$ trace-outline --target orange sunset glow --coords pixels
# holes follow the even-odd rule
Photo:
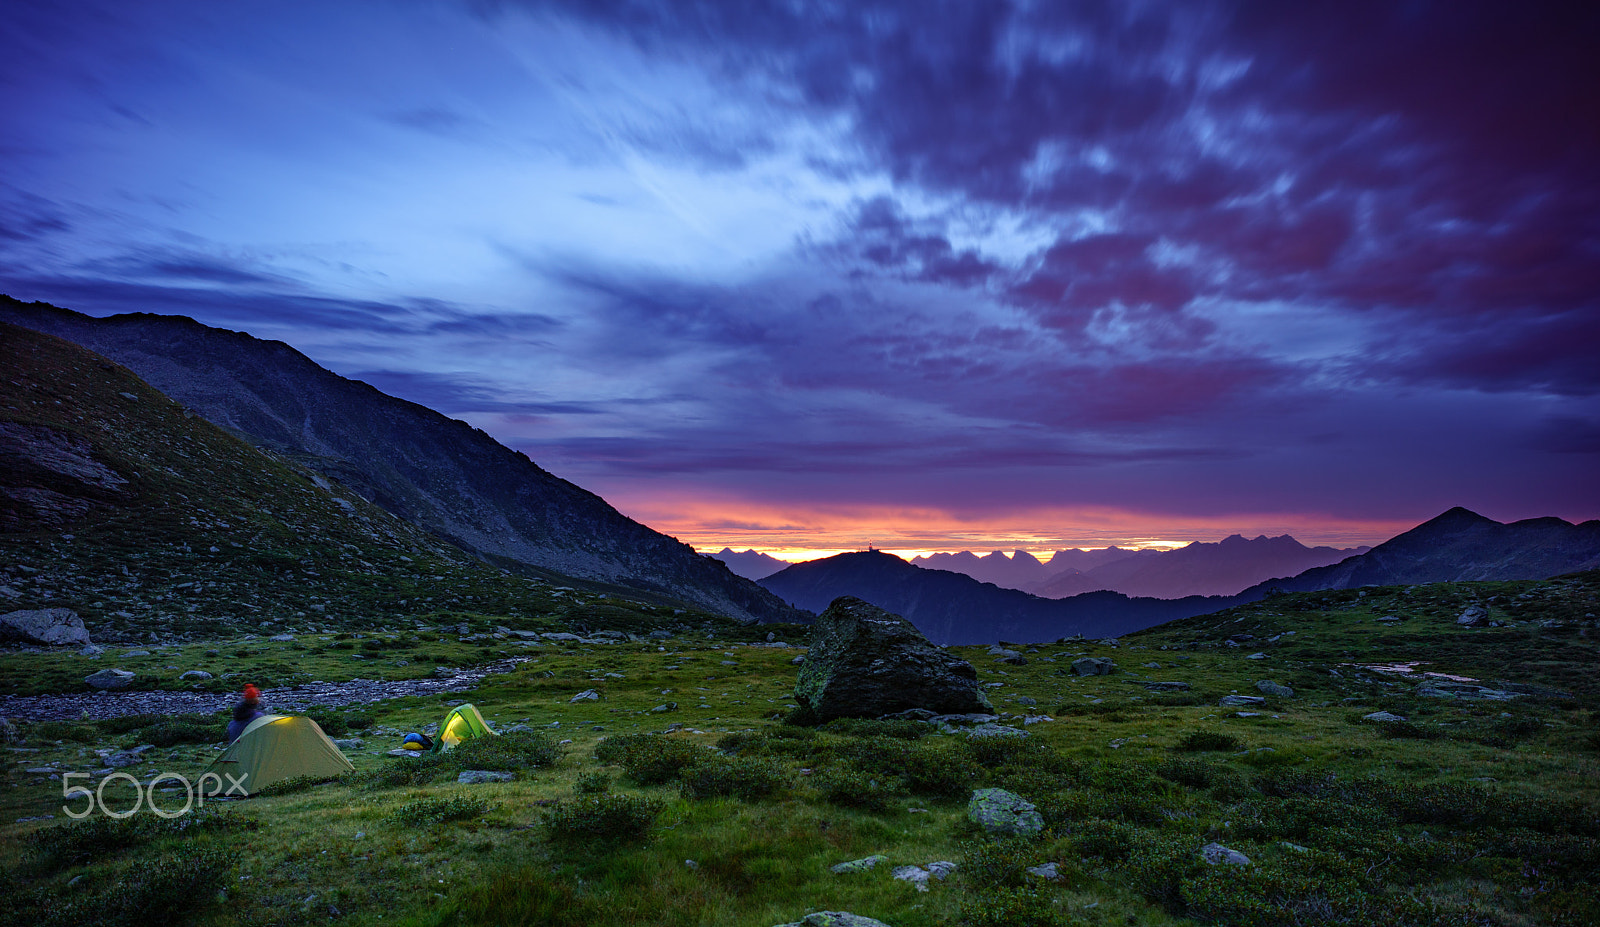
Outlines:
[[[683,496],[667,497],[657,492],[647,496],[616,495],[618,507],[627,514],[708,554],[728,547],[739,551],[750,549],[793,563],[873,547],[907,559],[939,552],[1021,550],[1040,555],[1067,548],[1174,548],[1196,541],[1213,542],[1232,534],[1277,536],[1288,533],[1307,546],[1340,546],[1375,545],[1414,526],[1412,522],[1348,520],[1313,513],[1301,516],[1252,513],[1186,518],[1107,508],[1033,509],[974,517],[928,508],[773,506],[741,500]]]

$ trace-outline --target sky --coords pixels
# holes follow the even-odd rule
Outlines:
[[[753,547],[790,559],[872,545],[905,552],[1150,545],[1289,532],[1306,543],[1373,544],[1459,504],[1496,519],[1600,517],[1600,6],[1525,2],[1142,2],[330,0],[9,1],[0,23],[0,292],[91,313],[165,312],[290,343],[327,368],[471,423],[647,524],[706,550]]]

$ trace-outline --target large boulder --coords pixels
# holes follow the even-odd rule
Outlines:
[[[934,645],[906,619],[853,597],[841,597],[833,601],[814,624],[806,661],[801,667],[795,689],[795,699],[818,722],[840,717],[875,717],[922,707],[938,714],[992,713],[993,709],[979,685],[975,669],[969,663]]]
[[[69,609],[59,608],[32,610],[18,610],[0,616],[0,640],[18,640],[32,644],[80,646],[90,644],[90,637],[79,615]]]
[[[1031,837],[1043,831],[1043,818],[1034,805],[1014,793],[996,788],[974,790],[969,802],[968,819],[977,824],[989,833],[994,835]]]

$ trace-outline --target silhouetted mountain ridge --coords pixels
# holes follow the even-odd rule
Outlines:
[[[0,297],[0,319],[62,337],[112,358],[213,423],[339,481],[381,507],[487,559],[508,566],[522,565],[668,595],[741,620],[806,620],[803,615],[717,561],[622,515],[598,496],[553,475],[469,425],[326,370],[286,344],[206,326],[189,318],[135,313],[99,319],[51,306]]]

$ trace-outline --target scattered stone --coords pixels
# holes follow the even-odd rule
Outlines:
[[[1106,675],[1112,673],[1115,668],[1115,663],[1108,658],[1084,657],[1073,661],[1072,670],[1077,676]]]
[[[273,642],[292,642],[296,640],[295,636],[290,634],[285,633],[271,636],[269,640]]]
[[[208,672],[199,670],[190,670],[180,675],[180,680],[208,680],[214,678],[212,674]]]
[[[1168,691],[1189,691],[1191,688],[1190,683],[1178,681],[1155,681],[1143,683],[1144,688],[1148,690],[1161,692]]]
[[[1256,688],[1265,695],[1281,698],[1292,698],[1295,694],[1293,688],[1268,680],[1256,681]]]
[[[418,758],[422,756],[422,751],[401,749],[398,748],[387,751],[387,756]]]
[[[662,640],[669,639],[673,636],[671,632],[659,629],[650,632],[647,636],[651,639]]]
[[[0,640],[16,640],[31,644],[48,645],[86,645],[90,643],[90,637],[81,619],[74,611],[64,608],[50,608],[31,610],[16,610],[0,616]]]
[[[969,802],[968,818],[989,833],[1010,836],[1035,836],[1043,830],[1043,819],[1033,804],[1012,792],[996,788],[976,789]]]
[[[965,731],[966,735],[970,738],[1011,737],[1024,737],[1029,736],[1027,731],[997,724],[993,722],[980,724]]]
[[[878,863],[886,861],[888,857],[881,855],[873,855],[868,857],[833,865],[830,869],[833,873],[841,874],[867,871],[875,867]]]
[[[22,742],[22,735],[17,725],[7,718],[0,718],[0,745],[14,745]]]
[[[1507,690],[1458,682],[1442,681],[1429,681],[1419,685],[1414,693],[1420,697],[1498,700],[1510,700],[1520,697],[1519,693]]]
[[[123,656],[128,657],[140,657],[152,655],[152,651],[136,649],[123,652]]]
[[[818,721],[847,716],[873,718],[911,708],[925,708],[941,713],[960,713],[993,710],[977,682],[977,674],[971,664],[930,643],[909,621],[855,597],[839,597],[826,609],[813,626],[808,658],[801,666],[794,696]]]
[[[1259,652],[1247,655],[1246,659],[1255,660],[1261,660],[1266,659],[1266,654]]]
[[[677,710],[679,704],[675,702],[666,702],[651,709],[651,713],[663,713]]]
[[[581,692],[569,699],[569,703],[574,703],[587,700],[599,700],[601,697],[597,691],[592,689],[588,689]]]
[[[1262,713],[1256,712],[1241,711],[1235,713],[1235,717],[1243,719],[1262,717]]]
[[[957,868],[955,863],[947,861],[930,862],[926,867],[914,865],[902,866],[893,870],[891,874],[894,879],[912,883],[918,891],[924,892],[928,891],[927,884],[930,878],[943,881]]]
[[[1028,867],[1025,871],[1029,874],[1047,881],[1060,881],[1062,878],[1058,870],[1058,864],[1055,862],[1048,862],[1038,866],[1032,867]]]
[[[1390,623],[1402,621],[1402,617],[1394,615],[1386,615],[1375,619],[1380,622]]]
[[[122,768],[138,764],[144,761],[140,753],[133,751],[119,751],[106,756],[103,761],[107,767]]]
[[[1486,623],[1488,618],[1488,610],[1481,606],[1475,605],[1468,607],[1461,612],[1456,621],[1459,626],[1468,627],[1476,627]]]
[[[1226,707],[1243,706],[1256,706],[1265,705],[1265,697],[1257,696],[1229,695],[1222,697],[1219,701],[1219,705]]]
[[[801,921],[775,926],[778,927],[890,927],[890,925],[872,918],[841,911],[822,911],[808,914]]]
[[[78,650],[78,655],[88,657],[98,657],[106,652],[106,647],[96,644],[89,644]]]
[[[101,690],[119,690],[129,688],[137,674],[127,670],[107,668],[85,678],[85,683],[93,688]]]
[[[921,708],[913,708],[881,716],[879,720],[895,720],[932,721],[938,717],[934,711]]]
[[[459,773],[456,780],[458,784],[466,785],[499,782],[506,782],[513,781],[514,774],[507,772],[480,770],[466,770]]]
[[[568,632],[545,632],[540,635],[545,640],[568,642],[583,642],[584,639],[579,635]]]
[[[1251,865],[1249,858],[1242,853],[1217,843],[1207,843],[1200,852],[1202,858],[1208,865],[1233,865],[1244,866]]]
[[[1377,723],[1400,722],[1407,721],[1406,717],[1380,710],[1363,716],[1363,720]]]

